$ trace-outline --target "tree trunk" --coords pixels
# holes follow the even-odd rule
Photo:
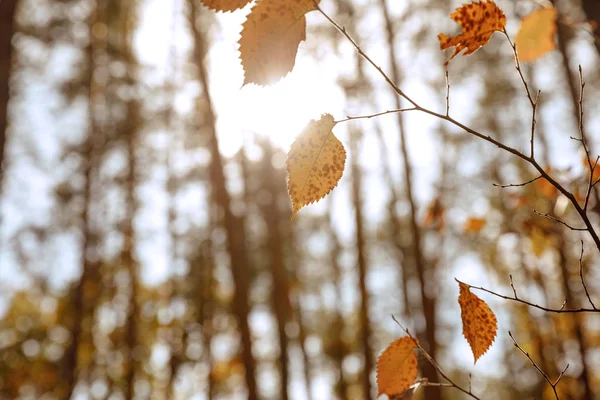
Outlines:
[[[600,56],[600,2],[597,0],[582,0],[582,7],[588,21],[592,21],[595,23],[596,29],[593,33],[595,48],[596,46],[599,58]]]
[[[15,13],[17,0],[4,0],[0,2],[0,186],[2,181],[3,159],[4,157],[8,123],[8,106],[10,95],[10,75],[12,63],[12,55],[13,51],[11,43],[15,27]]]
[[[409,215],[414,253],[414,263],[420,287],[422,308],[425,321],[425,331],[420,333],[420,341],[432,357],[436,360],[437,344],[435,339],[436,321],[435,299],[426,292],[426,275],[430,276],[433,271],[429,271],[422,252],[421,241],[422,233],[418,224],[416,205],[413,193],[412,176],[412,167],[409,157],[403,120],[402,113],[396,113],[399,131],[404,174],[405,191],[410,207]],[[395,47],[395,33],[387,2],[386,0],[379,0],[384,15],[385,27],[388,44],[388,53],[390,61],[391,77],[395,83],[400,84],[401,78]],[[431,382],[439,382],[435,368],[429,363],[424,363],[423,368],[423,375]],[[441,399],[441,392],[439,387],[427,387],[427,398],[433,400]],[[394,94],[397,109],[402,107],[400,97]]]
[[[194,55],[198,68],[200,87],[204,101],[208,109],[205,114],[206,120],[200,122],[206,129],[209,135],[209,145],[212,157],[210,167],[212,187],[214,202],[222,209],[224,226],[227,233],[227,243],[235,289],[233,303],[234,311],[236,315],[241,338],[242,354],[243,363],[245,368],[245,378],[249,399],[258,399],[258,394],[255,376],[255,362],[252,352],[252,341],[248,318],[250,310],[249,301],[249,275],[248,254],[245,239],[245,225],[242,219],[233,214],[231,207],[231,198],[226,186],[222,158],[220,153],[216,131],[216,121],[209,92],[208,76],[204,61],[207,51],[206,44],[203,34],[197,26],[196,21],[199,14],[199,5],[197,1],[191,0],[191,27],[193,31],[194,47]]]

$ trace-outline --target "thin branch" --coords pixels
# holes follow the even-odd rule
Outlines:
[[[546,381],[552,388],[556,399],[559,400],[559,396],[556,389],[557,384],[559,383],[568,367],[570,366],[567,364],[558,377],[553,383],[548,376],[531,357],[528,352],[523,349],[517,342],[511,332],[510,330],[508,333],[513,342],[514,346],[522,352],[527,358],[530,362],[538,371]]]
[[[528,181],[523,183],[517,184],[503,184],[505,185],[500,184],[492,183],[493,186],[498,187],[504,188],[513,187],[520,187],[525,186],[543,177],[540,175]]]
[[[414,337],[407,328],[405,328],[392,314],[392,318],[396,323],[410,338],[414,340],[417,347],[424,356],[428,361],[436,370],[448,383],[451,387],[455,388],[460,391],[474,399],[481,400],[479,397],[474,394],[471,390],[467,390],[458,385],[449,377],[443,371],[439,365],[420,344]],[[440,386],[446,386],[443,382]]]
[[[446,99],[445,97],[446,103],[446,117],[450,116],[449,115],[449,104],[450,88],[449,75],[448,70],[445,71],[446,91]]]
[[[353,120],[365,119],[369,119],[384,115],[397,113],[409,111],[413,111],[417,110],[416,108],[412,107],[410,108],[405,108],[389,110],[383,112],[379,112],[374,114],[355,116],[347,116],[345,117],[347,118],[339,120],[333,122],[336,124],[341,123]]]
[[[322,9],[317,2],[313,0],[314,7],[341,33],[347,38],[361,56],[376,69],[397,94],[406,100],[417,110],[448,122],[470,134],[488,142],[507,152],[512,154],[532,165],[540,174],[544,178],[565,196],[570,201],[584,223],[599,252],[600,250],[600,239],[585,210],[579,204],[574,194],[569,191],[546,172],[532,156],[525,155],[524,153],[497,140],[488,135],[483,134],[467,126],[447,115],[441,114],[421,106],[398,87],[394,81],[369,57],[347,31],[335,21],[326,13]],[[533,107],[535,102],[530,93],[529,88],[523,75],[521,70],[515,45],[511,41],[505,30],[504,33],[512,47],[515,57],[515,63],[531,104]]]
[[[504,34],[508,41],[513,51],[514,58],[515,62],[515,66],[518,72],[526,92],[527,96],[532,107],[535,107],[536,101],[532,97],[527,83],[521,68],[517,50],[515,44],[513,43],[505,29],[501,32]]]
[[[586,312],[595,313],[599,313],[600,309],[592,308],[565,309],[566,300],[559,309],[546,307],[533,303],[518,297],[512,280],[512,275],[510,276],[511,282],[511,287],[513,291],[513,295],[512,297],[501,294],[485,288],[484,287],[476,286],[460,281],[455,278],[456,282],[462,283],[466,285],[471,289],[479,290],[490,294],[497,297],[507,300],[516,302],[535,308],[539,309],[546,312],[559,313],[581,313]]]
[[[534,209],[533,212],[537,215],[544,217],[553,221],[561,224],[573,231],[586,231],[589,229],[587,228],[577,228],[572,226],[561,220],[546,213],[542,213]]]
[[[583,271],[583,259],[584,249],[583,240],[581,240],[581,251],[579,259],[579,273],[583,288],[587,297],[589,302],[593,309],[597,309],[591,298],[586,284],[584,280]]]

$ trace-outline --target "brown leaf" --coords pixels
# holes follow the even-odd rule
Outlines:
[[[391,399],[404,398],[412,393],[411,386],[417,378],[417,361],[414,350],[417,346],[415,340],[409,337],[401,337],[391,343],[382,353],[379,357],[377,363],[377,376],[378,396],[385,394]]]
[[[428,207],[424,219],[423,223],[425,227],[436,226],[438,231],[442,231],[445,225],[444,216],[445,211],[440,199],[440,197],[436,197]]]
[[[494,341],[497,331],[497,320],[495,315],[486,303],[478,297],[470,292],[469,286],[459,281],[460,293],[458,299],[461,310],[461,316],[463,327],[463,334],[470,346],[474,356],[474,363],[488,350]]]
[[[244,84],[252,83],[263,85],[274,83],[291,72],[295,64],[296,55],[300,42],[306,39],[306,25],[305,14],[315,8],[312,0],[258,0],[244,24],[239,42],[240,48],[240,57],[245,73]]]
[[[288,193],[292,201],[292,219],[301,208],[321,199],[336,187],[343,174],[346,157],[346,153],[342,144],[335,136],[332,131],[334,124],[333,115],[325,114],[318,120],[312,120],[296,139],[291,146],[286,163],[286,167],[288,174]]]
[[[457,9],[449,16],[460,25],[462,29],[462,33],[456,36],[450,37],[440,33],[438,37],[442,51],[456,45],[455,51],[445,65],[464,49],[466,49],[465,55],[471,54],[487,43],[492,35],[494,31],[503,31],[506,24],[506,18],[502,10],[492,1],[485,1],[479,2],[474,2],[470,4],[465,4]]]
[[[210,9],[218,11],[233,11],[242,8],[251,2],[253,0],[200,0],[202,4],[203,4]]]
[[[546,7],[537,10],[525,17],[522,21],[521,27],[515,39],[515,43],[520,61],[533,61],[556,48],[554,37],[557,30],[556,22],[557,12],[554,7]]]
[[[466,233],[470,233],[473,232],[475,233],[480,231],[486,223],[486,219],[471,217],[466,222],[463,227],[463,231]]]

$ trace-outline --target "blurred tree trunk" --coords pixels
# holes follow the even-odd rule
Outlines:
[[[436,360],[437,352],[437,345],[435,337],[436,327],[436,302],[434,297],[427,293],[427,284],[426,279],[433,277],[432,267],[427,265],[423,255],[421,243],[422,233],[417,221],[417,210],[413,192],[412,177],[412,168],[407,147],[405,131],[402,113],[396,113],[399,131],[404,174],[405,191],[410,207],[409,212],[414,260],[406,259],[403,267],[407,268],[412,261],[419,281],[423,314],[425,321],[425,331],[419,333],[421,343],[432,357]],[[390,62],[391,78],[397,84],[401,83],[401,74],[395,47],[395,39],[396,35],[388,5],[386,0],[379,0],[384,15],[385,27],[388,49],[388,55]],[[438,382],[437,372],[430,363],[423,363],[423,375],[431,382]],[[439,387],[427,387],[427,399],[436,400],[441,399],[441,392]],[[395,104],[397,108],[402,108],[400,97],[394,92]]]
[[[212,157],[210,167],[213,196],[216,204],[222,208],[224,228],[227,233],[227,242],[235,288],[233,305],[241,338],[242,356],[245,372],[245,378],[249,399],[258,399],[258,394],[255,375],[256,366],[252,351],[252,341],[248,318],[250,310],[249,299],[249,273],[248,254],[245,239],[245,225],[243,219],[233,214],[231,207],[231,198],[226,186],[223,163],[219,148],[216,130],[216,120],[209,91],[208,75],[204,62],[207,51],[206,42],[203,33],[197,25],[200,4],[196,1],[190,0],[191,18],[191,27],[193,31],[194,49],[194,55],[198,70],[203,100],[207,107],[206,118],[203,125],[209,134],[209,146]]]
[[[582,7],[588,21],[592,21],[596,24],[596,29],[594,32],[594,43],[598,53],[599,58],[600,56],[600,1],[596,0],[582,0]]]
[[[269,256],[273,282],[272,293],[272,304],[277,322],[279,341],[279,366],[281,373],[281,380],[279,398],[283,400],[287,400],[290,380],[288,365],[288,340],[285,328],[288,321],[292,319],[293,312],[290,301],[288,282],[283,253],[283,236],[279,225],[283,220],[279,207],[280,191],[277,186],[279,182],[275,176],[271,161],[274,153],[271,144],[266,141],[263,146],[264,152],[262,173],[263,183],[270,194],[270,200],[262,209],[267,228]]]
[[[91,30],[96,18],[96,12],[93,11],[88,24],[90,39],[87,56],[88,60],[87,82],[88,88],[88,135],[84,144],[82,156],[84,167],[85,184],[83,196],[83,208],[81,217],[82,227],[81,262],[82,274],[74,289],[73,302],[74,306],[73,323],[71,334],[71,342],[65,353],[65,382],[67,386],[67,399],[71,398],[81,369],[78,360],[79,349],[84,331],[88,335],[91,331],[92,317],[87,314],[97,296],[99,287],[91,284],[94,266],[89,257],[89,250],[94,244],[90,220],[90,210],[92,199],[92,178],[97,162],[94,155],[95,143],[97,132],[96,118],[94,111],[96,97],[100,90],[93,78],[95,67],[94,59],[95,39]]]
[[[15,13],[17,0],[4,0],[0,2],[0,186],[2,181],[3,159],[4,159],[5,147],[8,123],[8,104],[10,96],[10,74],[12,63],[12,38],[14,34],[15,20]]]

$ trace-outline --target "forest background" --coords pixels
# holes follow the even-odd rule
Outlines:
[[[293,73],[270,87],[245,86],[236,44],[248,7],[233,13],[215,13],[194,0],[0,0],[0,399],[363,399],[376,397],[376,356],[403,332],[391,316],[410,329],[449,376],[485,399],[553,399],[554,391],[513,343],[507,330],[553,380],[569,365],[556,388],[561,399],[593,399],[600,390],[600,321],[597,313],[549,313],[478,291],[499,318],[495,345],[473,366],[471,350],[462,336],[457,279],[511,296],[511,276],[521,298],[556,309],[589,306],[580,273],[583,269],[592,300],[599,302],[599,255],[588,235],[536,214],[534,210],[578,225],[571,206],[548,181],[538,180],[525,186],[503,188],[495,185],[525,182],[537,176],[530,166],[442,121],[415,112],[349,122],[335,129],[348,154],[344,177],[328,198],[301,211],[292,221],[285,174],[286,151],[307,122],[326,112],[340,118],[397,108],[396,94],[320,13],[308,13],[307,40],[301,44]],[[448,16],[461,3],[438,0],[323,0],[321,7],[345,28],[407,94],[432,109],[445,109],[448,70],[452,117],[520,150],[528,148],[531,110],[506,39],[498,35],[472,56],[455,58],[447,68],[437,35],[458,29]],[[600,8],[596,0],[497,1],[507,16],[507,32],[514,37],[523,17],[541,5],[558,8],[557,49],[522,67],[531,87],[541,90],[536,132],[538,161],[575,192],[585,191],[589,172],[579,138],[579,64],[585,80],[584,131],[593,160],[600,150],[600,43],[596,29]],[[454,388],[427,386],[416,389],[415,398],[457,399],[465,397]],[[596,227],[600,217],[600,198],[593,192],[588,215]],[[423,356],[419,356],[421,375],[443,382]]]

